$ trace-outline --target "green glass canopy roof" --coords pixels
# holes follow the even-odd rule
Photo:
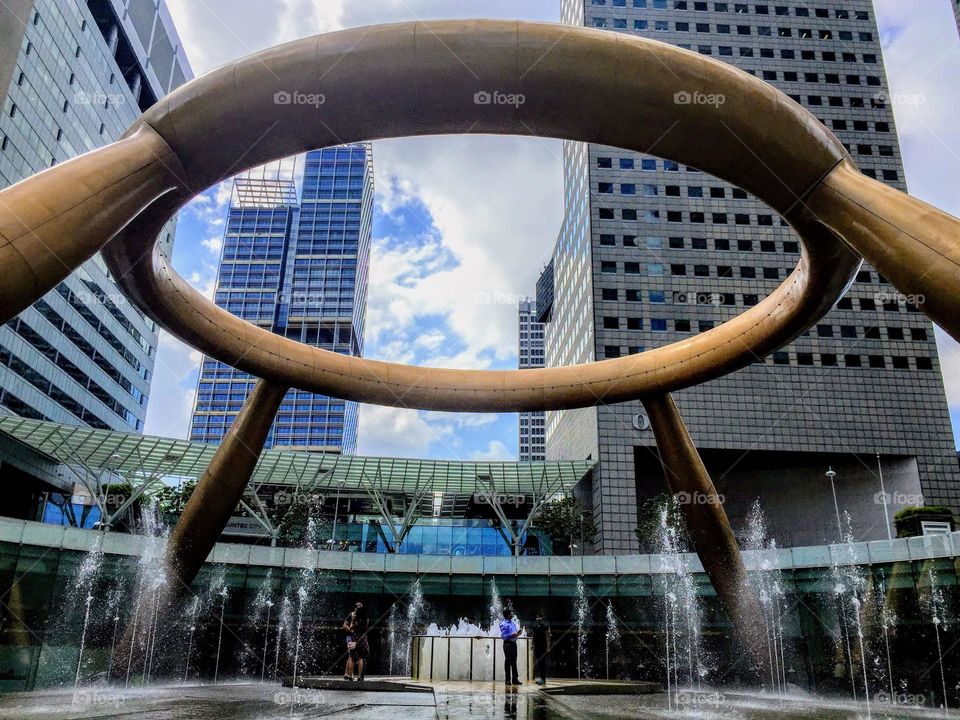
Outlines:
[[[491,491],[491,484],[500,493],[549,494],[569,490],[592,471],[595,461],[531,462],[457,461],[354,456],[271,449],[263,452],[251,480],[253,487],[280,484],[321,488],[363,489],[371,484],[377,485],[382,492],[413,494],[429,488],[428,492],[463,495]],[[2,417],[0,421],[0,432],[61,464],[81,466],[91,471],[109,471],[134,481],[145,478],[198,479],[213,457],[216,446],[184,440],[89,428],[16,417]]]

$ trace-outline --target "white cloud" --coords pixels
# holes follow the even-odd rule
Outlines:
[[[458,430],[465,429],[474,429],[493,424],[498,420],[499,416],[493,413],[448,413],[436,411],[424,411],[423,415],[430,422],[450,425]]]
[[[489,442],[483,451],[466,451],[463,446],[484,430],[498,423],[503,417],[495,414],[466,414],[422,411],[400,408],[360,405],[358,448],[359,454],[411,457],[442,457],[454,459],[511,459],[511,453],[502,442],[494,440]]]
[[[411,364],[415,357],[410,345],[405,341],[397,340],[381,346],[379,354],[381,358],[390,362],[406,364]]]
[[[371,405],[361,405],[359,414],[358,453],[363,454],[408,457],[422,457],[427,455],[432,445],[442,441],[446,430],[444,426],[432,427],[420,411]]]
[[[224,224],[225,215],[232,195],[233,185],[232,181],[224,181],[208,189],[191,200],[181,212],[193,215],[201,222],[206,223],[211,231],[215,228],[220,227]]]
[[[285,0],[281,3],[282,9],[278,14],[278,22],[274,37],[277,44],[303,36],[305,34],[311,34],[335,31],[344,28],[343,20],[345,0],[323,0],[319,3],[315,0]]]
[[[188,283],[206,297],[207,299],[212,300],[215,292],[216,276],[216,267],[208,263],[203,263],[203,272],[197,271],[190,274],[187,278]]]
[[[400,332],[427,318],[443,317],[460,348],[436,356],[435,362],[448,366],[461,362],[463,367],[487,367],[492,360],[508,360],[516,354],[517,302],[520,297],[532,295],[542,263],[549,257],[562,217],[562,173],[558,142],[510,137],[455,136],[377,142],[374,154],[378,188],[387,188],[388,197],[382,207],[393,214],[415,202],[423,205],[433,224],[420,230],[431,240],[419,246],[395,248],[392,238],[377,240],[372,258],[369,301],[370,337],[374,344],[382,331]]]
[[[486,450],[471,452],[469,456],[471,460],[500,461],[516,460],[516,456],[499,440],[491,440]]]
[[[169,437],[186,438],[193,409],[199,365],[201,360],[200,354],[165,331],[161,331],[158,346],[150,397],[146,415],[144,432],[148,434]]]
[[[422,276],[435,271],[442,266],[443,250],[441,243],[435,239],[428,239],[420,246],[408,245],[400,246],[396,238],[374,239],[370,262],[366,336],[368,345],[377,343],[381,335],[389,331],[395,333],[412,328],[416,316],[421,292],[419,286]],[[380,355],[384,359],[393,359],[386,355]]]
[[[213,235],[201,241],[201,243],[212,255],[219,256],[221,249],[222,249],[223,239],[221,235]]]
[[[937,327],[936,338],[938,346],[942,373],[949,405],[954,416],[960,416],[960,345]]]
[[[432,351],[436,351],[440,348],[447,338],[446,334],[437,330],[421,333],[415,340],[416,345],[424,349]]]
[[[283,42],[347,27],[425,19],[486,17],[491,18],[521,18],[559,21],[559,3],[555,0],[478,0],[452,3],[447,0],[365,0],[361,2],[341,0],[188,0],[166,0],[195,73],[200,74],[235,59]]]
[[[960,104],[960,85],[956,81],[956,69],[960,63],[960,42],[950,3],[924,3],[922,12],[916,3],[905,3],[899,0],[876,0],[875,4],[884,42],[884,56],[893,106],[911,194],[955,215],[960,215],[960,126],[956,122],[956,109]]]
[[[960,42],[950,2],[911,3],[900,0],[874,0],[884,48],[884,57],[909,189],[911,194],[955,216],[960,216],[960,125],[956,121],[956,110],[960,105],[960,84],[956,80],[956,70],[960,63]],[[937,338],[947,397],[954,418],[955,436],[960,432],[960,344],[939,330]]]

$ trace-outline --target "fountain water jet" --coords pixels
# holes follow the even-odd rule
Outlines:
[[[586,660],[587,650],[587,640],[588,626],[590,622],[590,608],[586,596],[585,587],[581,577],[577,579],[577,598],[574,605],[575,620],[577,629],[577,666],[578,678],[589,677],[591,669],[590,663]]]
[[[400,675],[409,676],[411,671],[410,662],[410,648],[415,626],[422,619],[425,605],[421,584],[419,578],[411,585],[408,595],[405,613],[401,613],[396,603],[392,606],[390,616],[388,631],[390,655],[390,674],[396,668]]]
[[[284,597],[282,602],[277,624],[277,634],[275,644],[274,679],[278,678],[279,670],[280,652],[284,631],[289,628],[292,622],[292,605],[288,597]]]
[[[890,630],[895,629],[896,617],[890,610],[888,604],[887,593],[888,587],[885,571],[881,571],[881,580],[879,588],[880,603],[878,608],[879,620],[882,631],[886,663],[886,669],[887,679],[889,687],[890,697],[896,697],[896,692],[894,688],[894,679],[892,669],[892,664],[890,644]]]
[[[196,628],[197,618],[199,614],[201,604],[201,600],[199,596],[195,596],[187,615],[188,631],[188,643],[186,651],[183,683],[187,682],[189,675],[194,636]]]
[[[298,598],[298,609],[293,669],[293,688],[297,688],[297,679],[301,640],[302,625],[303,619],[303,608],[307,595],[307,591],[302,585],[297,592]]]
[[[228,590],[224,585],[219,594],[221,597],[221,611],[220,615],[218,637],[213,684],[217,684],[219,672],[220,658],[222,643],[222,637],[224,624],[225,608],[228,595]]]
[[[949,708],[943,658],[941,639],[941,626],[945,629],[947,628],[946,617],[942,610],[945,604],[942,594],[942,588],[938,585],[936,572],[932,563],[928,569],[929,589],[929,594],[927,598],[927,605],[934,631],[937,648],[937,662],[939,666],[941,683],[941,690],[943,694],[943,709],[948,712]]]
[[[264,640],[261,667],[261,675],[260,677],[262,683],[265,676],[265,670],[270,626],[270,615],[273,604],[271,600],[266,600],[267,612],[264,633]]]
[[[758,593],[764,621],[765,643],[768,649],[770,690],[783,695],[787,690],[784,627],[786,614],[785,607],[785,594],[782,574],[779,568],[778,549],[776,541],[769,536],[766,519],[759,502],[755,499],[747,518],[747,533],[744,544],[744,549],[753,553],[756,563],[754,572],[748,574]]]
[[[83,656],[90,613],[90,609],[93,598],[93,594],[88,592],[85,603],[86,607],[85,610],[83,628],[81,635],[78,660],[74,683],[75,688],[79,685]]]
[[[164,556],[169,530],[161,518],[154,501],[142,513],[140,528],[143,539],[143,548],[139,560],[133,602],[134,612],[132,620],[119,645],[121,663],[125,664],[124,686],[128,688],[133,674],[135,657],[143,662],[141,683],[149,678],[159,614],[166,595],[168,580],[164,563]]]
[[[610,651],[611,647],[618,647],[620,640],[620,630],[618,621],[613,607],[612,600],[608,600],[606,611],[606,618],[607,626],[605,638],[606,674],[606,679],[610,680]]]
[[[659,584],[664,603],[665,665],[669,709],[673,708],[679,698],[681,682],[691,689],[699,689],[703,678],[707,675],[701,643],[701,606],[697,596],[695,577],[684,558],[685,544],[682,538],[682,521],[675,498],[671,498],[661,510],[656,535],[659,564],[659,574],[655,575],[655,583]]]
[[[491,631],[499,626],[499,622],[503,616],[503,603],[495,579],[491,581],[491,598],[488,607],[488,627]]]
[[[319,581],[319,577],[313,565],[302,568],[300,575],[300,582],[295,592],[297,605],[296,622],[294,627],[290,629],[294,632],[293,663],[293,687],[297,688],[297,678],[302,675],[299,668],[303,638],[303,631],[305,610],[310,606],[311,599]],[[319,536],[321,528],[313,517],[308,519],[302,545],[303,550],[313,551],[317,549]],[[288,614],[287,621],[292,623],[292,617]]]
[[[397,638],[397,625],[398,621],[397,604],[393,603],[390,608],[388,620],[388,675],[393,676],[393,671],[394,659],[397,648],[396,644]]]
[[[260,659],[260,676],[261,682],[265,677],[265,670],[273,603],[272,596],[272,577],[273,571],[271,567],[266,573],[258,588],[252,602],[252,622],[251,635],[263,627],[263,647]],[[238,652],[241,674],[245,676],[252,673],[248,665],[250,659],[256,660],[256,654],[252,649],[255,639],[251,637],[250,643],[242,643]],[[256,672],[253,667],[252,672]]]
[[[113,628],[110,653],[107,674],[107,679],[112,676],[117,635],[118,631],[119,615],[115,615],[113,618]]]
[[[842,516],[843,528],[843,543],[834,547],[846,554],[846,562],[842,562],[835,552],[831,552],[831,576],[833,583],[833,593],[839,606],[839,622],[838,635],[842,635],[843,645],[838,647],[841,653],[845,648],[853,701],[858,703],[857,677],[853,649],[852,638],[855,634],[858,644],[863,683],[863,704],[868,717],[872,717],[872,708],[870,702],[870,684],[868,670],[868,649],[864,640],[864,630],[863,617],[865,609],[868,586],[867,578],[862,568],[855,563],[855,548],[849,513],[844,512]]]
[[[103,534],[99,533],[97,537],[94,546],[87,554],[77,573],[76,585],[85,595],[85,605],[84,616],[79,647],[79,654],[74,681],[74,688],[79,687],[83,657],[90,619],[93,596],[93,587],[99,575],[103,560],[103,553],[102,546]]]

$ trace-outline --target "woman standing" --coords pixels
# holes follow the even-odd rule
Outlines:
[[[349,681],[363,681],[366,661],[369,654],[369,645],[367,635],[369,628],[369,618],[362,602],[357,601],[354,609],[343,622],[342,628],[346,633],[346,646],[348,655],[343,679]]]

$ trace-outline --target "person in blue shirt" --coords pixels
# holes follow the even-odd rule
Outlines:
[[[517,657],[518,653],[517,640],[521,631],[519,625],[513,618],[513,610],[506,607],[503,612],[504,617],[499,626],[500,634],[503,641],[505,676],[505,683],[507,687],[521,685],[517,665]]]

